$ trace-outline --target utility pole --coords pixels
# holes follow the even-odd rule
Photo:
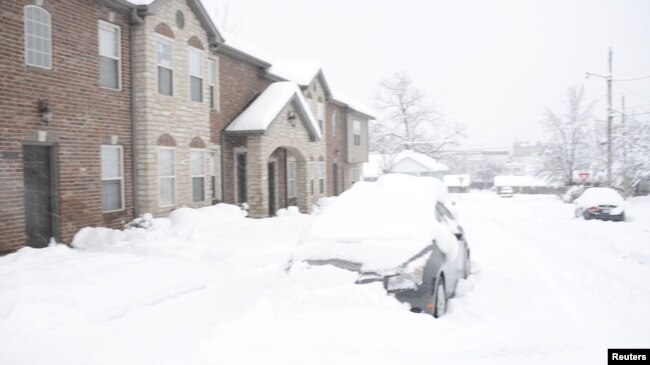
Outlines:
[[[609,47],[608,62],[608,66],[609,74],[606,76],[604,76],[587,72],[585,77],[588,78],[591,76],[597,76],[603,78],[607,80],[607,185],[611,187],[612,185],[612,121],[613,117],[612,100],[612,84],[613,80],[612,71],[612,66],[613,52],[611,47]]]
[[[607,117],[607,172],[607,176],[608,186],[611,187],[612,185],[612,121],[613,117],[612,102],[612,60],[613,54],[612,49],[613,48],[609,47],[609,55],[608,59],[609,69],[609,73],[607,79],[608,100]]]
[[[625,95],[622,95],[622,99],[621,122],[621,134],[624,138],[621,142],[621,148],[623,149],[622,160],[623,183],[623,187],[625,195],[629,197],[630,190],[628,178],[627,163],[627,144],[629,140],[627,139],[629,135],[625,125],[626,120],[625,109]]]

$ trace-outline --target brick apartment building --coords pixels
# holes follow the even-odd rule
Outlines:
[[[123,2],[71,0],[11,0],[0,3],[0,252],[12,251],[23,246],[44,247],[53,238],[67,243],[79,228],[86,226],[119,227],[133,217],[133,183],[131,166],[132,148],[130,58],[130,7]]]
[[[119,227],[132,218],[147,211],[159,216],[181,206],[199,207],[220,202],[245,205],[253,218],[274,215],[277,209],[293,205],[308,213],[319,198],[339,194],[358,180],[368,153],[368,122],[373,113],[333,92],[318,64],[272,62],[266,54],[232,36],[220,34],[199,0],[25,0],[0,3],[0,30],[4,35],[0,60],[0,170],[2,181],[0,192],[0,253],[26,246],[43,247],[51,237],[68,243],[76,230],[89,225]]]

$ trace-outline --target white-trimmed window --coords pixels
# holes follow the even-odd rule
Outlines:
[[[222,199],[221,192],[220,167],[220,150],[213,150],[209,152],[209,174],[211,181],[211,195],[213,199]]]
[[[287,194],[288,198],[296,197],[296,163],[295,159],[288,159],[287,164]]]
[[[319,193],[324,195],[325,191],[325,164],[324,162],[320,162],[319,164],[318,162],[319,185]]]
[[[317,118],[319,122],[319,125],[321,129],[321,131],[324,135],[325,131],[323,127],[325,119],[325,104],[321,102],[317,102],[316,105],[316,110]]]
[[[203,52],[200,50],[189,46],[189,58],[190,90],[190,98],[192,101],[203,102],[203,97],[202,93],[203,91],[203,75],[202,71],[203,67]]]
[[[113,89],[121,89],[121,48],[120,27],[116,25],[100,20],[98,23],[98,37],[99,49],[100,71],[100,86]]]
[[[191,173],[192,195],[192,202],[200,202],[205,200],[205,183],[204,154],[204,150],[194,149],[191,152]]]
[[[102,195],[102,211],[107,212],[124,210],[124,181],[123,158],[123,151],[122,146],[110,145],[101,145],[101,173]]]
[[[219,110],[219,66],[218,59],[209,59],[209,96],[210,108],[217,111]]]
[[[332,113],[331,120],[331,133],[334,138],[336,135],[336,122],[337,114],[335,109]]]
[[[354,122],[353,120],[353,145],[356,146],[360,146],[361,144],[361,124],[360,122],[355,120]]]
[[[47,69],[52,69],[52,45],[51,22],[51,17],[50,13],[41,7],[33,5],[28,5],[24,7],[25,52],[25,64]]]
[[[158,147],[158,163],[159,185],[159,202],[160,206],[172,206],[175,204],[176,188],[176,174],[175,167],[176,169],[175,147]]]
[[[315,163],[311,162],[308,165],[308,169],[310,184],[310,195],[313,195],[315,191],[314,187],[315,171]]]
[[[172,96],[173,94],[173,39],[160,35],[156,35],[157,68],[158,78],[158,92],[163,95]]]

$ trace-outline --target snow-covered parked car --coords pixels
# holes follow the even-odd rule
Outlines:
[[[436,317],[443,315],[447,308],[447,299],[454,295],[459,280],[467,277],[470,272],[470,250],[464,236],[463,229],[443,203],[446,199],[446,188],[438,179],[427,177],[416,177],[399,174],[384,175],[374,182],[359,182],[342,194],[323,210],[313,224],[304,234],[292,258],[290,268],[292,274],[319,265],[330,265],[357,273],[357,284],[378,283],[399,301],[410,304],[411,311],[428,313]]]
[[[626,201],[619,192],[611,188],[601,187],[587,188],[574,202],[576,217],[584,217],[584,219],[595,219],[621,221],[625,221],[625,209]]]
[[[513,188],[508,186],[504,186],[506,187],[501,187],[499,190],[499,194],[502,198],[507,197],[511,198],[512,196],[513,198]]]

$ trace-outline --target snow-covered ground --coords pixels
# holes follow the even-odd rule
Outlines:
[[[293,215],[260,220],[246,219],[228,207],[182,212],[171,219],[154,220],[152,228],[125,234],[99,230],[88,231],[78,237],[79,250],[58,246],[40,250],[26,249],[0,259],[0,364],[399,364],[523,364],[604,364],[607,347],[650,347],[650,197],[631,199],[625,223],[573,219],[573,207],[549,196],[517,196],[505,200],[490,192],[456,195],[460,216],[473,252],[473,275],[461,284],[446,316],[437,320],[427,315],[410,313],[401,303],[386,295],[379,285],[354,285],[354,275],[331,267],[316,268],[289,275],[283,270],[303,230],[315,219],[311,216]]]

